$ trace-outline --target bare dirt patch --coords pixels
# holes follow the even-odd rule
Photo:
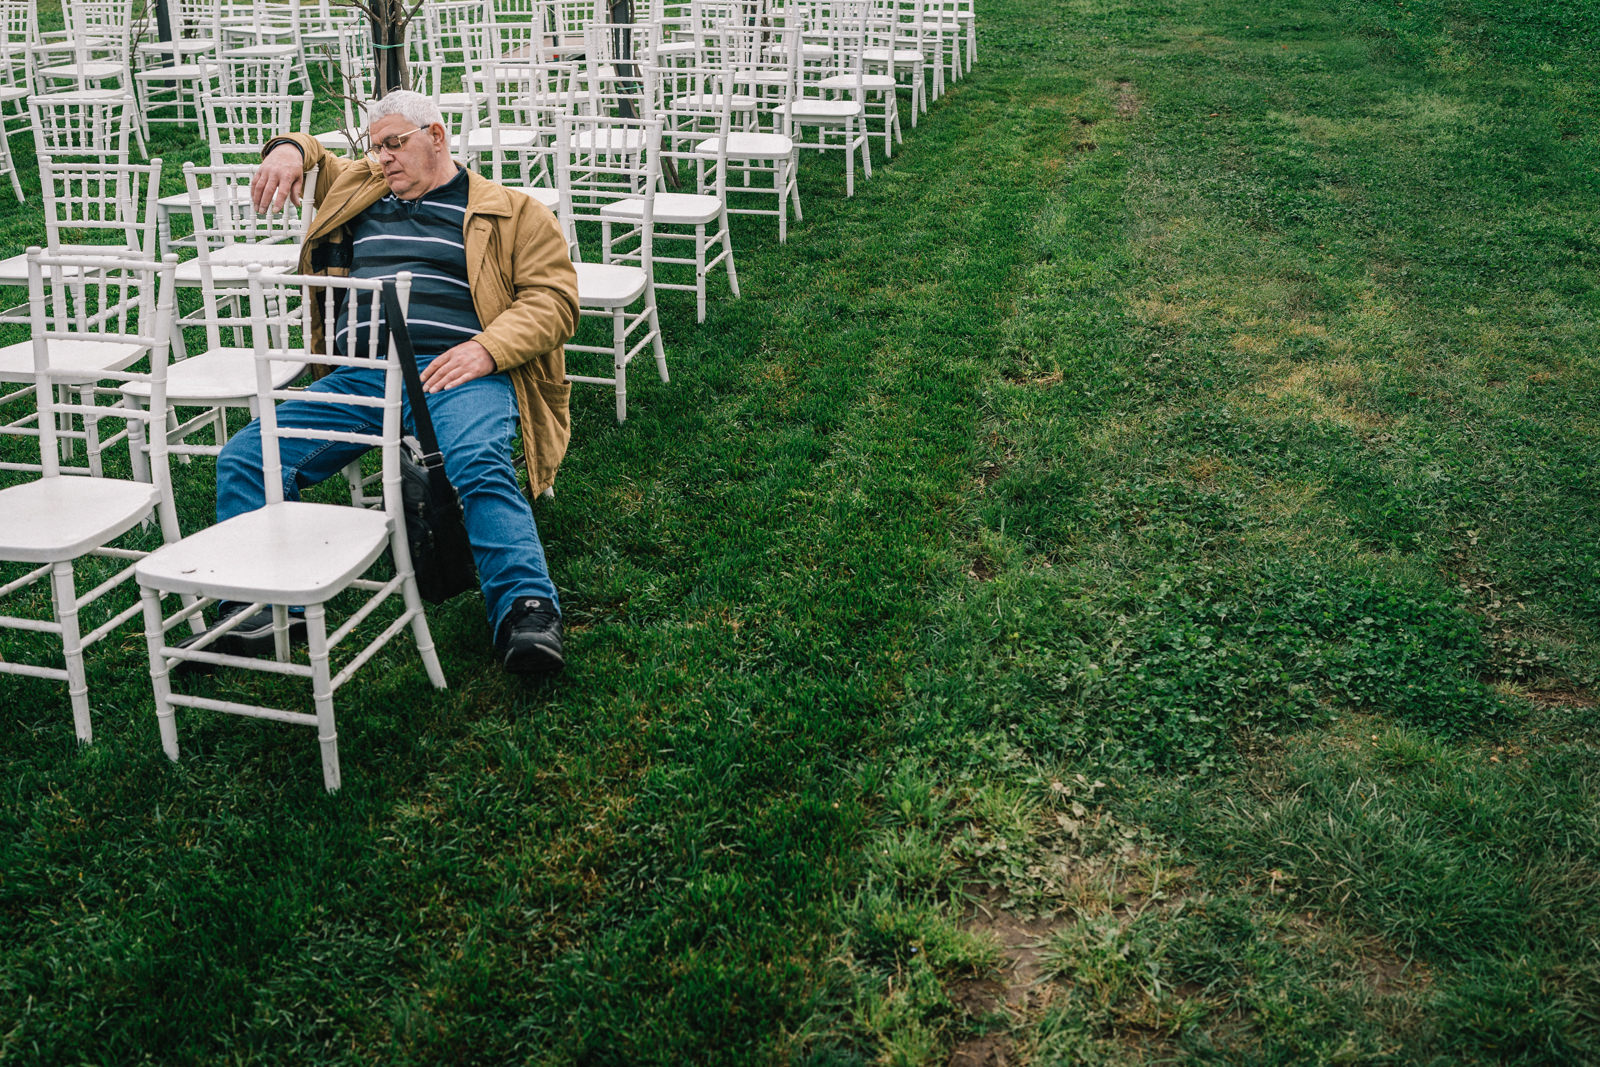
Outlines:
[[[1009,895],[1001,886],[981,885],[972,887],[974,898],[962,917],[963,928],[991,937],[1000,948],[1001,960],[994,978],[956,982],[946,990],[952,1001],[973,1019],[1004,1011],[1018,1024],[1037,1013],[1049,999],[1049,987],[1043,983],[1042,951],[1052,934],[1073,919],[1068,914],[1057,918],[1020,918],[1001,907]],[[1011,1033],[987,1033],[961,1042],[952,1052],[948,1067],[1004,1067],[1019,1062]]]
[[[961,1043],[952,1053],[948,1067],[1005,1067],[1021,1061],[1013,1059],[1013,1041],[1006,1035],[987,1035]]]
[[[1535,690],[1524,693],[1528,700],[1543,707],[1588,709],[1596,707],[1600,702],[1594,694],[1585,690],[1569,689],[1559,690]]]
[[[1126,79],[1117,81],[1117,92],[1115,108],[1118,119],[1131,120],[1137,117],[1142,107],[1142,102],[1138,96],[1132,82]]]

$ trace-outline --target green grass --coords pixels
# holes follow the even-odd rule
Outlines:
[[[89,663],[97,743],[78,749],[60,687],[8,679],[0,719],[0,1063],[962,1063],[996,1051],[1022,1063],[1586,1063],[1600,1058],[1599,804],[1600,509],[1596,481],[1596,14],[1575,0],[1523,8],[1485,1],[997,0],[982,9],[980,61],[849,201],[838,161],[804,161],[805,220],[780,247],[763,219],[734,226],[744,300],[716,299],[702,327],[683,293],[663,297],[671,385],[638,368],[621,428],[604,389],[580,389],[557,497],[535,508],[567,614],[571,666],[558,684],[528,688],[494,668],[478,597],[429,612],[452,688],[437,694],[401,643],[338,700],[345,789],[325,797],[309,732],[199,713],[180,716],[181,762],[160,755],[137,633],[108,642]],[[0,255],[38,240],[38,208],[0,200]],[[210,474],[200,465],[178,471],[185,522],[208,520]],[[159,134],[171,186],[196,145]],[[257,681],[217,677],[218,692],[259,693]]]

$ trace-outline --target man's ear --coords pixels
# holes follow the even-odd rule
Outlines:
[[[437,148],[444,147],[448,147],[449,139],[450,135],[448,130],[442,123],[434,123],[429,126],[430,136],[436,136],[435,144]]]

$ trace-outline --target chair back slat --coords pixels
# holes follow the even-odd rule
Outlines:
[[[177,256],[169,256],[159,263],[147,259],[53,255],[37,247],[28,250],[30,308],[40,462],[36,469],[45,477],[102,472],[96,455],[87,468],[69,468],[62,463],[62,438],[83,439],[86,432],[70,429],[75,424],[121,420],[132,449],[148,442],[151,480],[162,489],[165,507],[171,507],[164,415],[122,403],[120,385],[144,382],[164,408],[170,337],[175,305],[174,288]],[[94,437],[101,449],[123,436],[108,437],[97,430]]]

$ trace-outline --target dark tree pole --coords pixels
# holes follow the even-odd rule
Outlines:
[[[394,88],[410,88],[409,68],[406,59],[407,50],[405,46],[407,27],[422,5],[422,0],[410,3],[406,0],[348,0],[348,6],[356,7],[367,15],[370,25],[375,57],[375,76],[374,93],[376,98],[381,98]]]

